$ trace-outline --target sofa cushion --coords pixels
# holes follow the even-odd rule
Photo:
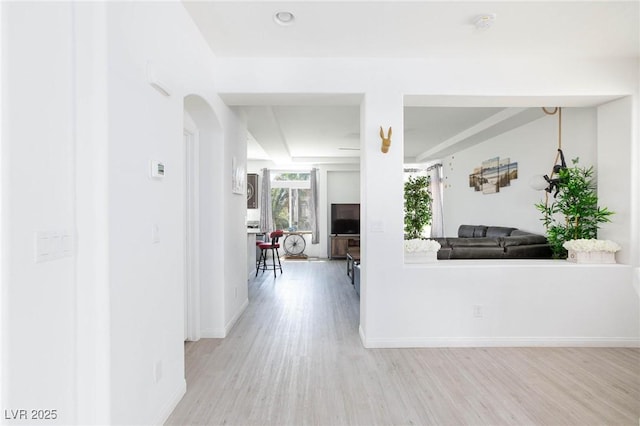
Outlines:
[[[479,247],[457,247],[452,250],[450,254],[450,259],[500,259],[504,257],[504,248],[498,246],[490,247]]]
[[[441,248],[449,247],[450,245],[448,239],[449,238],[441,237],[430,238],[436,241],[441,245]]]
[[[532,245],[510,246],[504,248],[505,252],[505,257],[512,259],[548,259],[552,257],[551,247],[547,244],[530,244]]]
[[[487,228],[485,236],[493,238],[498,237],[505,237],[511,235],[511,234],[516,228],[511,227],[489,226]]]
[[[514,236],[529,235],[537,235],[539,234],[534,234],[530,232],[518,229],[516,229],[511,232],[510,236]]]
[[[545,236],[533,234],[527,234],[523,235],[510,236],[501,238],[501,245],[504,247],[524,245],[543,244],[547,244],[547,239]]]
[[[458,237],[465,238],[476,238],[485,237],[487,229],[487,227],[481,225],[477,226],[473,225],[461,225],[458,230]]]
[[[452,238],[448,240],[449,244],[452,248],[467,247],[500,247],[499,239],[493,238]]]
[[[450,247],[440,247],[442,248],[438,250],[437,255],[437,259],[440,260],[446,260],[450,259],[450,257],[452,250]]]

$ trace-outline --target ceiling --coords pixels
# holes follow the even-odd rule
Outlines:
[[[637,56],[638,45],[637,28],[638,1],[501,1],[493,2],[471,1],[283,1],[208,1],[182,2],[218,57],[423,57],[429,55],[477,52],[481,54],[494,52],[520,54],[526,45],[528,54],[554,52],[561,54],[592,56]],[[496,24],[488,31],[477,30],[473,23],[478,14],[496,13]],[[296,17],[292,25],[282,26],[275,23],[273,17],[277,11],[291,11]]]
[[[441,55],[523,54],[523,45],[527,55],[569,55],[588,58],[637,58],[640,50],[638,31],[639,1],[499,1],[495,2],[469,1],[303,1],[210,1],[182,1],[216,56],[221,58],[262,57],[338,57],[417,58]],[[221,95],[226,104],[246,109],[249,131],[249,158],[272,160],[277,163],[358,163],[360,97],[356,95],[228,95]],[[542,115],[539,109],[493,107],[487,108],[423,107],[418,104],[405,107],[405,161],[425,160],[472,144]],[[481,14],[495,14],[495,24],[489,29],[477,29],[473,22]],[[289,11],[296,17],[291,25],[278,25],[273,19],[277,11]]]

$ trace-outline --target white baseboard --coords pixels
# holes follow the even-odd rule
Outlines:
[[[226,337],[225,331],[224,330],[214,329],[202,329],[201,332],[201,338],[222,338]]]
[[[365,348],[369,348],[369,346],[367,346],[365,333],[364,332],[361,325],[359,327],[359,332],[360,338],[362,343]]]
[[[364,348],[437,348],[460,347],[611,347],[640,348],[640,338],[617,338],[553,337],[475,337],[417,338],[367,338],[361,326],[359,332]]]
[[[157,421],[153,422],[154,425],[163,425],[167,420],[178,404],[186,392],[186,380],[183,379],[179,385],[160,411],[158,416]]]
[[[243,304],[230,321],[226,324],[224,329],[202,329],[200,335],[201,333],[201,338],[225,338],[231,330],[240,317],[245,311],[249,304],[249,300],[247,298]]]
[[[226,324],[225,329],[225,337],[229,333],[242,314],[243,314],[247,307],[248,307],[249,301],[250,300],[246,299],[245,300],[243,304],[230,321]]]

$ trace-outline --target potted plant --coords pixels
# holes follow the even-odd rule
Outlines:
[[[421,239],[417,238],[404,241],[404,255],[405,263],[425,263],[437,261],[437,253],[441,246],[437,241],[429,239]]]
[[[592,166],[587,168],[578,166],[579,158],[572,160],[573,167],[563,167],[558,172],[558,191],[551,203],[539,203],[534,206],[545,215],[542,219],[547,230],[547,236],[554,258],[567,258],[567,250],[563,247],[564,243],[571,240],[587,239],[596,239],[598,229],[601,223],[610,222],[610,216],[615,213],[604,207],[599,207],[596,186],[593,178],[594,170]]]
[[[616,263],[615,258],[615,252],[619,251],[621,247],[616,243],[609,240],[587,239],[575,239],[564,242],[563,246],[568,252],[567,260],[576,263]]]
[[[426,176],[410,176],[404,185],[404,225],[405,239],[413,239],[420,238],[425,226],[431,222],[432,214],[432,197],[430,191],[430,179]]]

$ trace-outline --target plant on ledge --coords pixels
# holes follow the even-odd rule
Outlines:
[[[558,192],[551,203],[539,203],[534,206],[545,215],[542,219],[547,230],[547,236],[554,258],[567,258],[567,250],[562,246],[566,241],[584,239],[597,239],[597,231],[601,223],[610,222],[610,216],[615,213],[605,208],[599,207],[596,186],[593,178],[594,170],[592,166],[587,168],[577,166],[578,158],[572,160],[573,166],[560,169],[558,173]]]
[[[405,239],[413,239],[420,238],[425,226],[431,222],[432,214],[432,197],[430,191],[430,179],[426,176],[410,176],[404,184],[404,225]]]
[[[421,239],[416,239],[404,240],[404,251],[407,253],[433,252],[437,253],[441,246],[437,241],[429,239]]]

